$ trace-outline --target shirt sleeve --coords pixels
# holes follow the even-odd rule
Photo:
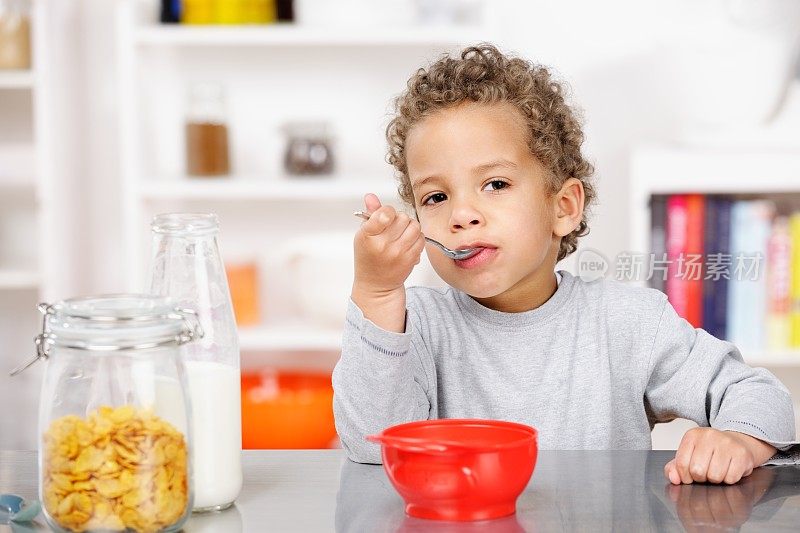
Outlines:
[[[678,417],[692,420],[701,426],[744,433],[768,443],[780,450],[786,450],[796,444],[793,405],[789,391],[772,373],[762,368],[752,368],[745,363],[738,348],[731,343],[718,339],[701,329],[697,329],[678,315],[665,297],[662,315],[656,331],[649,364],[648,381],[645,388],[645,400],[651,422],[666,422]]]
[[[419,335],[419,324],[410,318],[413,314],[407,310],[405,333],[389,332],[379,327],[365,317],[356,304],[350,299],[344,327],[341,356],[334,369],[332,379],[334,394],[333,410],[337,432],[348,457],[355,462],[381,464],[380,445],[364,440],[367,435],[377,433],[392,425],[435,417],[431,395],[436,393],[431,360]]]

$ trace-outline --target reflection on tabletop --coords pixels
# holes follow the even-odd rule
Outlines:
[[[403,501],[388,479],[382,466],[359,464],[344,459],[341,472],[336,511],[336,532],[371,532],[457,532],[486,531],[491,522],[491,532],[508,533],[521,533],[533,531],[532,524],[523,527],[517,515],[489,521],[465,522],[447,522],[419,519],[405,515]]]
[[[688,485],[674,485],[667,483],[661,492],[655,486],[653,491],[658,498],[672,514],[676,516],[687,532],[706,531],[711,528],[716,530],[737,529],[748,521],[753,525],[758,524],[764,527],[777,528],[783,522],[790,523],[789,516],[779,521],[774,519],[788,497],[800,494],[800,468],[793,466],[768,466],[755,469],[750,476],[733,485],[692,484]],[[795,525],[800,513],[796,510],[793,516]]]
[[[407,517],[403,501],[388,479],[382,466],[358,464],[345,459],[341,469],[335,521],[337,533],[430,531],[435,532],[468,532],[472,531],[529,532],[568,529],[590,529],[594,531],[634,531],[645,530],[674,531],[735,528],[749,521],[767,528],[793,530],[800,521],[800,503],[784,506],[787,497],[800,494],[800,466],[763,467],[755,470],[751,476],[733,486],[694,485],[672,486],[663,475],[663,466],[674,457],[674,452],[622,451],[600,452],[542,451],[530,483],[518,500],[516,515],[492,521],[466,522],[443,522]]]
[[[243,533],[243,520],[239,509],[235,503],[234,505],[220,512],[193,513],[182,529],[183,533],[214,533],[218,532],[231,533]]]
[[[237,506],[234,505],[224,511],[207,513],[193,513],[182,529],[183,533],[243,533],[243,522],[241,513]],[[34,521],[25,523],[8,523],[0,519],[0,533],[32,533],[52,530],[44,524],[44,518],[41,513]]]

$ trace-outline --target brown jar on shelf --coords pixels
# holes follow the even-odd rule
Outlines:
[[[185,129],[187,170],[188,176],[207,177],[224,176],[230,174],[228,128],[226,122],[224,103],[224,94],[221,86],[214,84],[198,84],[191,87],[190,98]]]
[[[0,69],[29,69],[31,65],[30,17],[30,6],[28,0],[0,0]]]

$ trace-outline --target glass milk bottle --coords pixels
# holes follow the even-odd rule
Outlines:
[[[35,338],[37,355],[11,374],[17,374],[41,358],[49,360],[41,389],[39,416],[39,495],[48,524],[55,531],[106,531],[171,532],[180,530],[192,509],[191,448],[191,412],[181,353],[182,347],[203,336],[192,311],[178,308],[170,300],[153,296],[129,294],[75,298],[38,307],[44,316],[42,333]]]
[[[204,334],[203,339],[187,346],[184,360],[192,402],[193,438],[194,512],[220,510],[231,505],[239,494],[242,484],[241,455],[241,403],[238,336],[225,272],[217,244],[218,222],[214,214],[175,213],[158,215],[152,220],[153,248],[150,293],[173,298],[179,305],[195,309]]]

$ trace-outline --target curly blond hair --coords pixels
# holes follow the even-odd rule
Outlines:
[[[405,146],[408,134],[412,127],[428,115],[464,102],[493,103],[506,102],[512,104],[523,116],[527,124],[529,150],[548,170],[548,189],[551,195],[557,192],[569,177],[582,181],[585,197],[584,215],[578,227],[570,234],[562,238],[557,261],[561,260],[576,251],[578,238],[590,232],[587,221],[588,209],[595,199],[595,191],[591,179],[595,167],[582,156],[581,149],[584,137],[578,112],[565,103],[566,85],[554,80],[547,68],[522,59],[505,55],[491,44],[483,43],[463,49],[459,59],[444,55],[426,69],[421,68],[409,79],[406,90],[394,100],[394,115],[386,130],[388,145],[388,161],[395,169],[399,183],[398,190],[401,199],[414,209],[415,204],[407,166]]]

